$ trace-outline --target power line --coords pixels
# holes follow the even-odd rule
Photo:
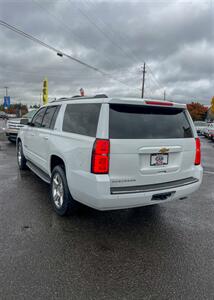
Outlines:
[[[119,49],[130,59],[130,58],[126,51],[117,43],[110,37],[108,33],[105,32],[103,28],[102,28],[94,21],[89,17],[89,15],[84,12],[84,11],[77,7],[78,10],[91,24],[102,34],[116,47]],[[164,87],[161,87],[159,82],[153,72],[151,68],[147,65],[147,66],[149,69],[153,78],[154,83],[158,86],[158,88],[162,89]],[[109,30],[109,25],[100,18],[99,19],[96,15],[92,18],[95,19],[100,20]],[[134,59],[134,63],[138,63],[138,59],[132,53],[131,49],[129,48],[128,48],[131,55]],[[95,5],[93,1],[92,0],[90,1],[91,2],[87,1],[89,5],[90,4]],[[122,38],[127,41],[124,34]],[[112,27],[111,30],[115,35],[115,31],[112,30]],[[68,0],[69,2],[71,1],[69,0]],[[84,4],[86,3],[84,2],[83,2]],[[121,38],[121,35],[120,36]]]
[[[147,66],[147,70],[149,71],[148,74],[152,81],[157,87],[158,91],[159,89],[158,93],[159,93],[161,98],[163,97],[165,100],[166,94],[166,88],[164,86],[160,86],[160,85],[156,77],[151,69],[152,68],[148,66],[148,63]]]
[[[147,67],[150,71],[152,78],[153,76],[153,81],[156,83],[159,88],[164,88],[162,87],[161,87],[159,81],[154,74],[150,66],[147,64]]]
[[[147,91],[146,95],[145,99],[146,98],[151,98],[154,93],[154,91],[152,91],[151,86],[151,80],[149,72],[148,74],[147,72],[148,76],[147,74],[147,79],[145,83],[145,90]],[[149,94],[148,93],[148,89],[150,92]],[[147,95],[148,95],[149,95],[148,97]]]
[[[106,23],[103,19],[99,18],[96,16],[93,17],[95,18],[101,22],[105,25],[107,29],[111,29],[111,31],[114,35],[118,34],[117,35],[119,34],[115,32],[116,31],[111,28],[113,27],[110,27],[111,24]],[[149,69],[154,79],[154,83],[155,81],[156,83],[160,88],[160,83],[157,79],[152,70],[150,66],[149,67],[147,63],[147,66]],[[129,51],[131,55],[137,63],[139,62],[138,58],[134,55],[131,49],[127,46],[126,47]],[[94,0],[87,0],[89,1],[85,0],[87,1],[87,3],[84,1],[83,3],[85,4],[86,3],[87,4],[88,3],[88,5],[91,4],[95,6],[97,5],[92,1]],[[121,32],[119,35],[123,40],[127,42],[128,41],[129,43],[128,39],[127,39],[125,34],[121,35]]]
[[[90,18],[88,14],[86,14],[83,10],[78,7],[77,8],[77,9],[83,17],[84,16],[87,19],[89,23],[97,29],[97,31],[98,31],[103,35],[118,49],[130,60],[132,61],[132,60],[123,48],[112,39],[99,25]],[[68,0],[69,2],[71,1],[69,0]]]
[[[91,24],[102,34],[116,47],[120,50],[130,59],[130,57],[128,56],[126,51],[117,43],[110,37],[108,33],[107,33],[95,22],[81,9],[78,6],[77,8],[78,10],[89,22]],[[37,0],[33,0],[35,4],[37,4],[40,8],[45,10],[49,15],[51,17],[55,19],[53,20],[58,20],[58,21],[61,25],[63,29],[65,29],[70,33],[76,37],[80,40],[78,36],[75,34],[73,32],[69,26],[60,18],[55,14],[54,13],[49,11],[46,7],[37,2]],[[154,83],[159,87],[157,88],[161,88],[154,74],[149,66],[147,65],[150,70],[152,77],[153,75],[154,81],[153,79]],[[92,18],[94,19],[100,20],[103,24],[109,28],[108,24],[104,22],[101,18],[98,19],[96,15]],[[132,56],[137,63],[138,63],[137,59],[136,58],[132,53],[131,49],[129,47],[129,51]],[[89,4],[91,4],[95,6],[95,4],[91,1]],[[110,60],[105,58],[108,62],[112,63]],[[111,30],[115,35],[115,31],[112,30],[112,27]],[[125,41],[125,34],[123,38]],[[92,47],[95,51],[96,51],[96,49]],[[88,4],[87,3],[83,2],[84,4]],[[70,5],[70,1],[68,0],[68,1]]]
[[[82,60],[76,58],[56,48],[40,40],[29,34],[28,34],[21,30],[1,20],[0,21],[0,25],[1,25],[18,34],[38,44],[54,52],[58,55],[60,56],[64,56],[70,59],[75,62],[80,64],[88,68],[112,79],[119,82],[124,85],[128,86],[131,89],[136,89],[131,87],[130,87],[125,83],[120,80],[113,77],[113,76],[98,68],[82,61]]]
[[[79,43],[83,45],[82,41],[79,36],[72,31],[71,27],[60,18],[54,13],[52,11],[48,10],[48,8],[40,3],[37,2],[37,0],[33,0],[34,4],[36,4],[44,13],[44,9],[49,16],[49,17],[53,19],[56,24],[56,19],[59,24],[60,24],[61,28],[63,28],[65,30],[75,38]],[[104,59],[113,66],[113,65],[110,59],[105,55]],[[90,45],[90,49],[91,48],[96,51],[96,52],[100,54],[96,49],[95,47],[91,47]]]
[[[101,18],[96,15],[93,14],[93,19],[97,19],[100,23],[104,24],[105,27],[112,32],[112,34],[116,36],[117,39],[118,37],[118,36],[125,41],[129,43],[128,39],[125,36],[125,34],[121,35],[121,33],[116,32],[112,27],[112,22],[111,24],[106,22]],[[129,53],[138,65],[139,61],[135,55],[133,54],[131,49],[127,46],[125,47],[129,50],[127,53],[122,47],[122,50],[126,52],[126,55]],[[95,7],[96,7],[96,5],[92,0],[90,1],[86,1],[88,0],[82,2],[87,5],[89,7],[91,5]],[[104,30],[103,28],[102,30]]]

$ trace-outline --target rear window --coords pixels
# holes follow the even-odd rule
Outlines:
[[[182,138],[192,138],[193,134],[186,113],[184,109],[177,108],[159,107],[132,105],[114,104],[110,104],[109,128],[109,132],[110,138],[115,139],[159,139]]]
[[[93,104],[68,104],[64,115],[63,127],[63,131],[79,134],[94,137],[96,136],[97,127],[100,109],[101,108],[101,104],[91,103]]]

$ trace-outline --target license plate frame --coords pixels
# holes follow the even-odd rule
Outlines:
[[[168,161],[169,157],[168,153],[163,153],[165,154],[159,153],[154,153],[150,155],[150,166],[156,167],[160,167],[168,165]]]

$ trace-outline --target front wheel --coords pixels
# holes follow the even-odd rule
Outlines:
[[[17,146],[17,161],[19,169],[22,170],[26,169],[26,159],[24,155],[21,141],[18,141]]]
[[[65,173],[63,166],[57,166],[53,169],[51,179],[51,198],[52,204],[56,213],[61,216],[68,215],[69,215],[75,212],[77,208],[77,203],[72,197],[69,190]]]

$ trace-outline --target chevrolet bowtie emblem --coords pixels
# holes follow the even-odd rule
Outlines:
[[[169,152],[169,148],[162,148],[158,151],[163,154]]]

